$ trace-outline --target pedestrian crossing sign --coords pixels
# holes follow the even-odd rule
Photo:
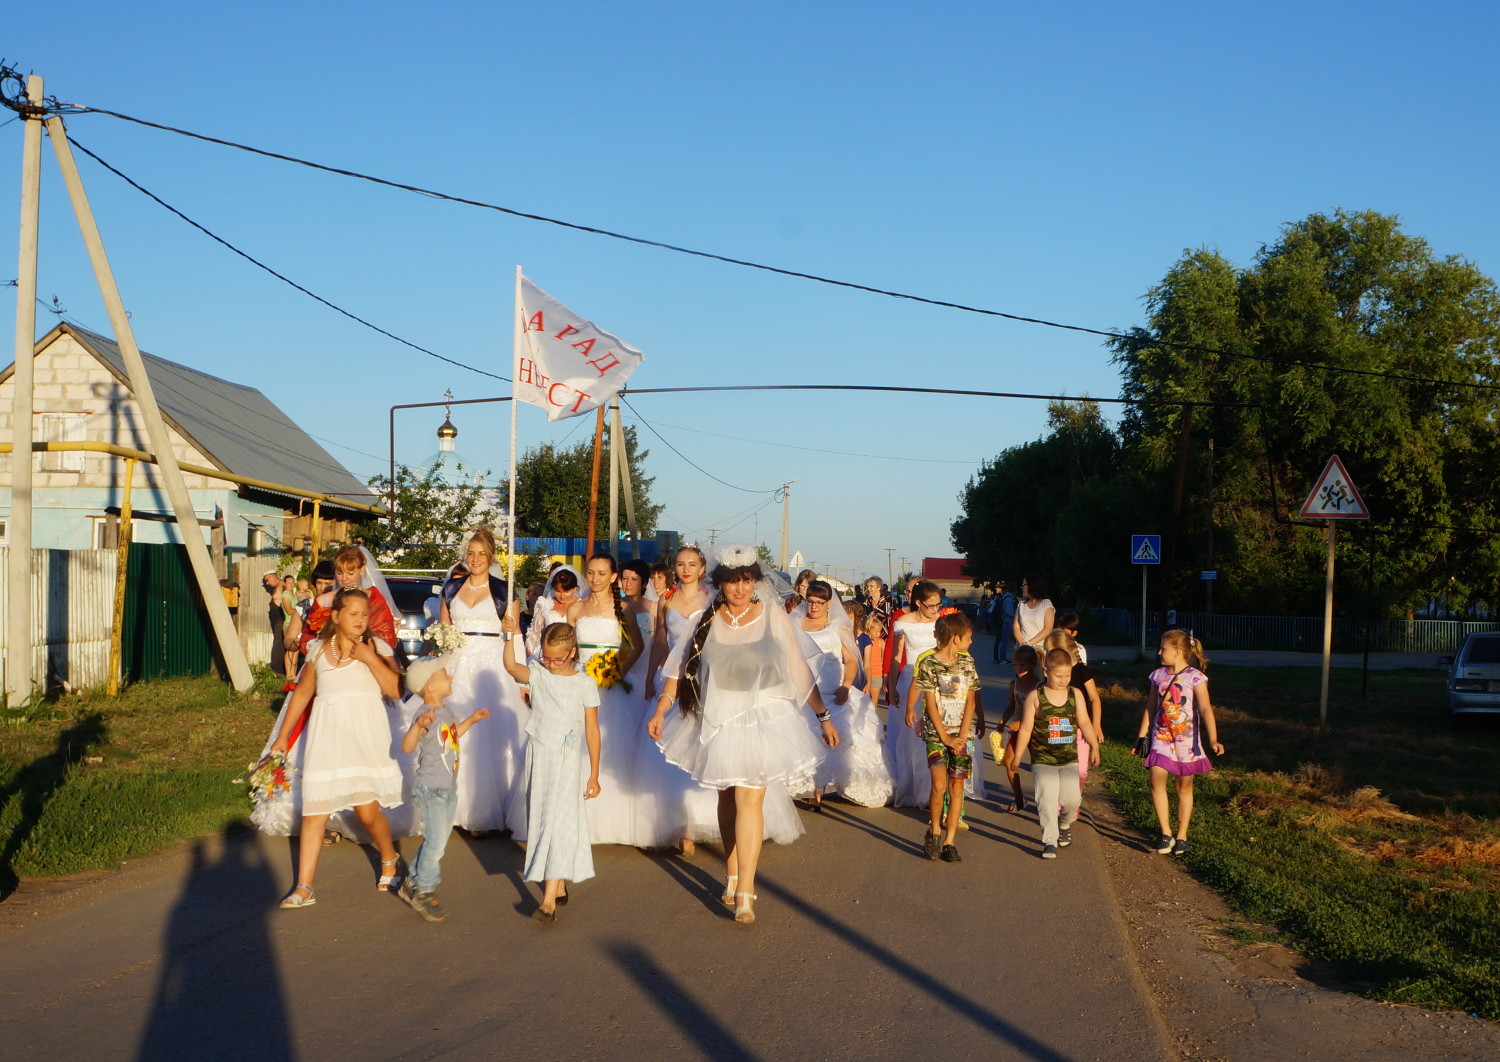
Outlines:
[[[1333,454],[1329,459],[1322,472],[1299,512],[1303,519],[1370,519],[1370,512],[1362,497],[1353,484],[1339,457]]]
[[[1140,534],[1131,536],[1131,563],[1136,564],[1161,564],[1161,535],[1154,535]]]

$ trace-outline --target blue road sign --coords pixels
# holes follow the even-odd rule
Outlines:
[[[1213,581],[1217,580],[1217,570],[1201,570],[1200,577],[1202,581]]]
[[[1131,563],[1136,564],[1161,564],[1161,535],[1131,535]]]

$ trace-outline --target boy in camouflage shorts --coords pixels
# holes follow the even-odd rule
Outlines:
[[[922,656],[915,665],[913,685],[923,699],[921,730],[933,783],[929,800],[930,822],[923,846],[928,859],[961,862],[955,843],[967,779],[973,768],[967,745],[975,719],[979,678],[973,658],[968,654],[973,635],[971,621],[961,612],[938,617],[934,630],[938,648]],[[942,825],[945,799],[947,806],[946,826]]]

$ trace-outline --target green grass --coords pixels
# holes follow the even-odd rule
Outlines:
[[[227,827],[248,817],[249,803],[245,788],[232,783],[260,750],[273,719],[275,682],[261,675],[255,690],[240,696],[215,677],[140,682],[115,698],[89,692],[3,711],[0,729],[0,895],[10,893],[21,876],[53,876],[117,866],[121,861],[156,852],[181,838]]]
[[[1359,672],[1335,674],[1326,735],[1317,733],[1318,671],[1310,668],[1209,667],[1210,685],[1226,755],[1196,783],[1189,866],[1248,918],[1280,927],[1305,954],[1325,960],[1374,999],[1465,1011],[1500,1020],[1500,795],[1496,791],[1500,727],[1448,728],[1440,673],[1415,671],[1371,673],[1368,699],[1359,698]],[[1157,829],[1144,773],[1127,748],[1140,723],[1145,667],[1100,668],[1106,699],[1106,733],[1119,740],[1106,745],[1103,755],[1111,793],[1133,823],[1152,835]]]

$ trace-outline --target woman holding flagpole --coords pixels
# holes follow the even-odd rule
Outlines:
[[[490,528],[479,526],[465,543],[464,559],[468,574],[449,578],[442,587],[440,620],[461,630],[466,637],[449,666],[453,690],[446,703],[463,718],[482,707],[492,712],[486,725],[469,730],[459,761],[456,781],[457,801],[455,824],[477,835],[508,828],[517,840],[525,839],[526,807],[524,790],[526,709],[518,686],[504,669],[501,620],[508,600],[508,586],[493,567],[496,543]]]

